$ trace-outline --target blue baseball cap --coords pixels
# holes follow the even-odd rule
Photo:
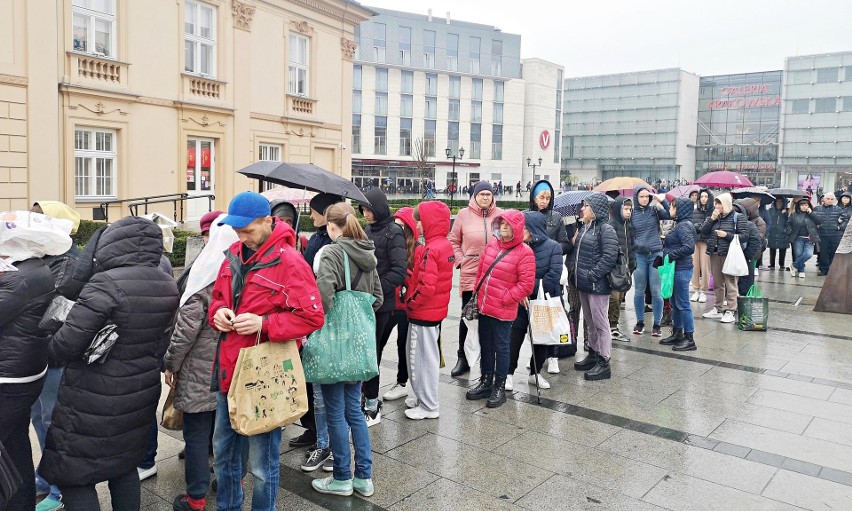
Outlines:
[[[266,198],[256,192],[246,191],[235,196],[231,201],[228,208],[228,215],[217,225],[229,225],[235,228],[242,228],[246,226],[256,219],[271,215],[270,203]]]

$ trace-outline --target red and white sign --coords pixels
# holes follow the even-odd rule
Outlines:
[[[551,136],[548,130],[543,130],[539,137],[539,141],[541,149],[546,149],[549,147],[551,140]]]

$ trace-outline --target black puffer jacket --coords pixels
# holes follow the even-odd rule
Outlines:
[[[768,246],[771,249],[786,249],[789,244],[785,231],[787,220],[787,211],[783,207],[779,208],[774,202],[770,207],[768,212],[769,216],[768,232],[767,236]]]
[[[844,209],[837,205],[831,206],[818,206],[814,208],[814,214],[818,216],[821,222],[818,229],[821,238],[839,238],[843,232],[839,230],[840,218]]]
[[[815,245],[815,251],[818,251],[820,243],[820,237],[818,229],[819,220],[813,212],[809,213],[805,213],[797,209],[793,214],[789,216],[786,229],[787,239],[791,245],[802,232],[807,232],[809,240]]]
[[[34,258],[14,263],[19,271],[0,273],[0,342],[0,378],[22,378],[40,374],[47,366],[47,353],[46,346],[49,337],[47,333],[39,329],[38,325],[55,293],[53,276],[44,260]]]
[[[623,208],[626,202],[632,204],[632,199],[624,197],[620,197],[610,204],[610,223],[616,232],[621,249],[628,259],[628,266],[631,273],[635,270],[636,266],[635,249],[635,233],[631,219],[625,219],[623,215]]]
[[[746,236],[740,236],[743,252],[747,261],[755,260],[762,251],[762,239],[759,228],[756,223],[750,220],[746,222],[747,226],[747,232]],[[742,221],[744,217],[748,215],[747,209],[745,205],[738,201],[733,206],[735,211],[740,214],[738,221]],[[761,217],[756,218],[762,222]]]
[[[692,253],[694,253],[697,234],[695,227],[692,221],[692,214],[694,211],[694,205],[688,197],[679,197],[675,200],[676,210],[676,227],[664,238],[664,255],[668,255],[670,260],[675,260],[675,271],[693,269]]]
[[[579,291],[594,294],[610,294],[611,290],[607,280],[607,276],[615,266],[618,257],[619,247],[618,238],[614,228],[608,223],[608,198],[602,194],[591,194],[585,200],[591,207],[596,217],[594,221],[581,227],[577,237],[574,254],[569,258],[573,261],[575,284]]]
[[[127,216],[103,230],[93,251],[95,261],[92,276],[81,292],[64,325],[48,343],[50,357],[67,362],[39,471],[49,481],[60,486],[90,485],[134,470],[145,456],[152,420],[155,415],[161,389],[158,353],[168,340],[164,335],[178,306],[178,295],[175,281],[158,268],[163,249],[161,229],[149,220]],[[88,365],[81,359],[94,336],[109,321],[117,326],[118,339],[104,362]]]
[[[711,216],[714,208],[714,194],[708,189],[699,189],[699,201],[694,206],[691,217],[691,220],[698,232],[696,242],[706,242],[706,236],[701,233],[701,227],[706,220]],[[707,193],[708,197],[707,205],[702,206],[700,202],[701,193]]]
[[[376,269],[380,278],[384,297],[382,305],[377,312],[390,312],[394,310],[395,304],[395,292],[398,286],[403,285],[407,272],[407,251],[404,232],[400,226],[396,224],[389,208],[385,194],[379,189],[374,189],[366,192],[365,196],[370,203],[370,209],[374,212],[375,223],[366,227],[365,231],[368,237],[375,244]]]
[[[313,268],[315,257],[321,248],[332,243],[332,241],[327,231],[327,226],[323,226],[318,228],[311,238],[310,238],[303,254],[305,259],[309,266]]]
[[[723,212],[719,217],[714,220],[712,216],[707,218],[702,227],[701,232],[706,238],[708,255],[713,255],[726,256],[728,252],[729,247],[734,235],[739,235],[742,243],[746,241],[748,234],[748,220],[746,215],[740,214],[734,214],[731,195],[725,192],[714,199],[722,204]],[[719,238],[716,234],[717,230],[725,231],[728,235],[723,238]]]
[[[539,211],[545,218],[545,229],[547,236],[560,244],[563,255],[569,253],[570,249],[570,239],[566,232],[563,216],[558,212],[553,211],[553,207],[555,198],[555,193],[551,184],[545,180],[540,180],[531,188],[530,197],[530,211]],[[536,187],[540,183],[544,183],[550,188],[550,201],[548,205],[545,209],[539,210],[532,194]]]
[[[842,237],[846,229],[851,215],[852,217],[852,204],[844,207],[841,202],[840,206],[842,211],[838,220],[838,228]],[[840,200],[844,197],[848,197],[852,198],[852,193],[844,192],[838,200]]]

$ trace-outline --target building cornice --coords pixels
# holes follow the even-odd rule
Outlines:
[[[26,77],[14,75],[4,74],[0,74],[0,84],[5,84],[15,86],[24,87],[28,87],[28,78]]]
[[[337,21],[348,22],[354,25],[367,20],[373,16],[373,11],[366,9],[355,2],[344,0],[340,1],[318,0],[289,0],[289,2],[323,15],[333,19]],[[263,0],[264,3],[280,8],[282,6],[277,2],[267,0]]]
[[[342,131],[342,126],[338,124],[325,123],[320,121],[313,121],[270,114],[252,112],[249,117],[253,119],[263,120],[281,123],[285,126],[289,124],[300,125],[322,129],[327,129],[337,131]],[[290,129],[289,134],[295,134]]]

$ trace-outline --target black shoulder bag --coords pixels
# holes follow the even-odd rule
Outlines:
[[[478,319],[479,315],[479,310],[477,304],[477,295],[479,290],[486,279],[498,262],[509,252],[515,248],[515,245],[497,256],[494,261],[489,267],[483,275],[482,279],[478,283],[474,292],[470,299],[463,308],[462,313],[463,318],[469,320],[469,321]]]

